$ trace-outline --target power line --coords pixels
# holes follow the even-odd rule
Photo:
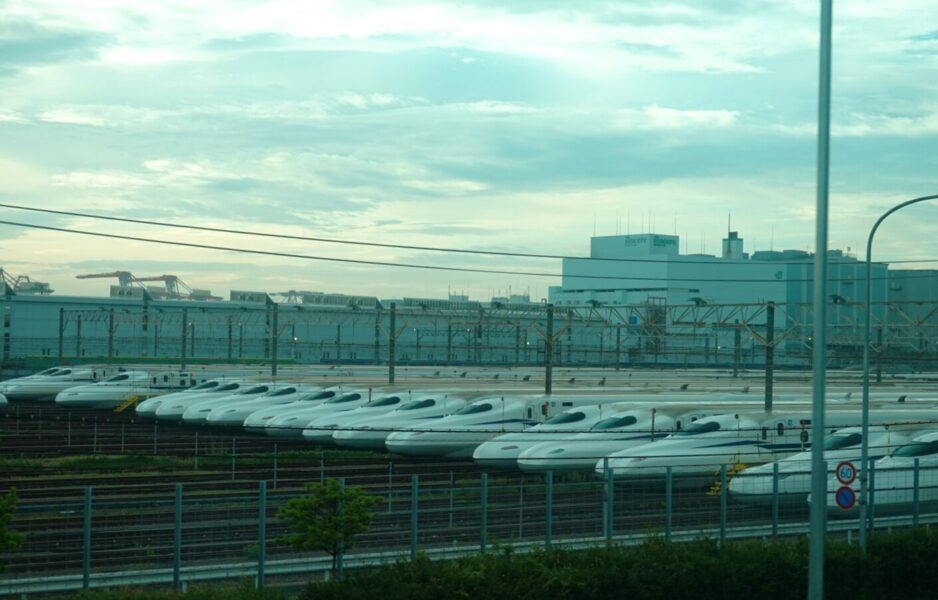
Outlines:
[[[712,260],[683,259],[676,261],[649,258],[573,256],[542,253],[529,253],[458,248],[370,242],[310,236],[304,236],[205,226],[191,225],[104,215],[73,211],[67,211],[0,203],[0,207],[41,213],[137,224],[170,228],[261,237],[347,245],[475,255],[544,259],[569,259],[610,262],[647,263],[713,264]],[[785,265],[799,265],[810,264],[810,258],[804,260],[786,261],[732,261],[733,265],[762,265],[766,264]],[[916,260],[876,261],[894,263],[915,263],[938,262],[937,258]]]
[[[563,278],[563,274],[539,272],[463,267],[452,267],[388,261],[342,258],[260,250],[138,237],[116,234],[78,230],[51,226],[0,220],[0,224],[12,226],[103,238],[117,239],[138,242],[268,256],[386,267],[407,268],[440,271],[557,278]],[[635,277],[593,275],[567,275],[567,279],[594,279],[624,281],[702,282],[721,283],[792,282],[810,282],[814,279],[751,279],[731,279]],[[858,281],[864,278],[833,278],[828,281]],[[933,275],[927,274],[920,276],[906,276],[902,279],[927,278]],[[875,280],[898,279],[886,277],[874,277]]]

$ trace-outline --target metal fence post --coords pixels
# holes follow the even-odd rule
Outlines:
[[[199,465],[199,434],[200,433],[196,432],[194,438],[194,469],[198,471]]]
[[[98,446],[98,421],[96,416],[93,422],[93,430],[92,451],[92,455],[96,455]]]
[[[454,497],[454,475],[452,470],[449,473],[449,528],[452,529],[453,525]]]
[[[545,511],[546,515],[545,530],[545,545],[549,547],[552,543],[553,525],[553,472],[549,470],[545,474]]]
[[[83,589],[89,589],[90,585],[91,559],[92,507],[92,486],[86,486],[84,493],[83,522],[83,566],[82,585]]]
[[[344,567],[344,536],[340,536],[337,548],[337,553],[335,562],[336,568],[336,575],[338,579],[342,579]],[[338,503],[338,515],[341,521],[344,510],[342,499],[344,496],[346,486],[344,477],[338,478],[340,490],[340,499]]]
[[[917,527],[919,520],[919,495],[920,473],[920,467],[919,458],[914,458],[913,485],[913,527]]]
[[[487,539],[488,511],[488,473],[482,473],[480,483],[481,506],[480,523],[480,552],[486,553]]]
[[[772,536],[776,538],[778,534],[779,518],[779,506],[780,502],[779,493],[779,466],[778,462],[773,462],[772,501]]]
[[[608,464],[608,456],[604,460],[605,488],[604,535],[608,545],[612,542],[614,518],[614,484],[613,473]]]
[[[868,493],[868,523],[867,530],[871,535],[875,526],[875,461],[871,459],[869,463],[868,482],[869,482]]]
[[[266,535],[267,491],[267,482],[263,480],[259,482],[258,499],[258,554],[257,575],[256,588],[263,588],[265,584]]]
[[[727,485],[726,470],[726,465],[722,464],[720,470],[720,540],[721,544],[725,542],[726,538],[727,514],[727,493],[726,489]]]
[[[410,559],[415,561],[417,554],[418,520],[419,484],[419,476],[413,473],[411,483],[411,510],[410,533]]]
[[[179,591],[181,587],[181,559],[182,519],[183,495],[183,485],[180,483],[176,483],[175,490],[174,522],[173,545],[173,586],[176,591]]]
[[[277,480],[278,474],[278,444],[275,443],[273,447],[273,486],[276,490],[278,484]]]
[[[122,422],[121,427],[121,441],[120,445],[122,455],[125,451],[125,442],[126,424]]]
[[[67,447],[71,447],[72,443],[71,442],[71,413],[70,411],[67,415],[67,435],[66,439],[67,443]]]
[[[154,421],[153,438],[153,454],[156,455],[158,451],[158,421]]]
[[[672,530],[673,478],[673,472],[672,467],[668,466],[666,469],[665,492],[665,541],[670,543],[671,539]]]
[[[388,461],[388,482],[387,505],[387,512],[390,513],[392,512],[392,508],[393,468],[393,461]]]
[[[236,438],[232,436],[231,443],[231,480],[235,482],[236,476]]]

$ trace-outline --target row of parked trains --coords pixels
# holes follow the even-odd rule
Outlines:
[[[3,401],[52,399],[61,406],[107,409],[134,405],[137,416],[192,425],[236,428],[251,433],[353,449],[387,451],[398,455],[471,459],[486,467],[537,473],[583,472],[620,479],[647,480],[671,476],[675,485],[711,480],[724,464],[731,474],[727,490],[736,501],[759,504],[810,501],[811,406],[807,394],[776,395],[772,413],[763,412],[763,396],[745,393],[636,392],[551,395],[483,395],[462,390],[400,390],[264,381],[254,375],[244,375],[126,370],[104,376],[96,369],[58,367],[0,384]],[[895,391],[872,393],[868,446],[876,510],[910,508],[912,502],[938,502],[938,394],[903,395]],[[859,404],[842,391],[828,398],[825,420],[824,456],[829,470],[827,504],[832,514],[850,514],[835,504],[835,466],[847,460],[859,466],[862,439]]]

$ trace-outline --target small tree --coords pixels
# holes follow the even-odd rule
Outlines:
[[[23,535],[9,528],[16,506],[16,492],[15,488],[11,488],[2,496],[0,496],[0,555],[20,547],[23,541]],[[0,561],[0,570],[3,570],[3,563]]]
[[[293,530],[291,534],[284,536],[283,540],[297,550],[322,550],[332,557],[331,574],[336,577],[338,555],[353,546],[355,536],[368,530],[374,518],[372,507],[380,501],[378,497],[368,494],[360,487],[352,486],[344,487],[339,480],[330,478],[322,483],[306,483],[308,495],[290,500],[278,511],[277,516],[287,521]]]

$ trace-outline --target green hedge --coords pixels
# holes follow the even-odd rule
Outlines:
[[[513,555],[510,550],[453,561],[431,561],[423,555],[417,560],[352,574],[343,581],[311,583],[300,598],[304,600],[413,600],[442,598],[471,600],[652,599],[660,598],[701,600],[730,598],[760,600],[802,599],[806,596],[808,551],[807,539],[792,541],[744,541],[719,545],[710,541],[668,544],[656,539],[640,546],[580,551],[553,550]],[[875,535],[871,540],[868,557],[862,556],[857,547],[838,542],[829,543],[826,550],[825,597],[831,599],[938,598],[938,534],[926,531]]]
[[[463,600],[662,599],[717,599],[770,600],[801,599],[806,596],[808,548],[806,539],[795,540],[730,542],[721,546],[711,541],[669,544],[657,539],[639,546],[575,551],[556,549],[516,555],[507,547],[486,555],[448,561],[432,561],[422,554],[417,560],[352,572],[342,581],[310,583],[300,595],[300,600]],[[830,541],[826,547],[825,598],[837,600],[938,598],[938,533],[926,529],[888,534],[878,532],[871,539],[866,558],[857,547]],[[210,585],[194,587],[186,594],[140,589],[87,592],[75,596],[82,600],[283,600],[285,596],[276,590],[257,591],[248,582],[240,586]]]

